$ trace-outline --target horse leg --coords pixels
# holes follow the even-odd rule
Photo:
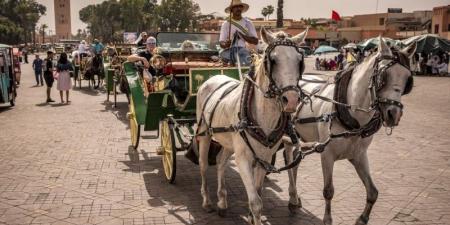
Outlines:
[[[219,216],[224,217],[226,216],[226,212],[228,207],[227,202],[227,191],[225,185],[225,172],[227,163],[229,158],[232,154],[231,150],[222,149],[217,158],[217,162],[218,184],[218,188],[217,192],[218,200],[217,207],[218,205],[218,212]]]
[[[301,206],[302,208],[301,200],[298,195],[297,188],[296,186],[298,166],[296,166],[293,168],[288,170],[289,186],[289,201],[288,208],[291,214],[296,214]],[[284,142],[284,153],[286,165],[290,164],[293,160],[293,153],[294,149],[291,143]]]
[[[324,184],[323,195],[325,199],[326,204],[325,207],[325,211],[323,221],[326,225],[331,225],[332,223],[331,208],[331,201],[334,195],[334,189],[332,177],[333,176],[334,158],[333,159],[331,155],[322,154],[321,157],[322,170],[323,174]]]
[[[246,189],[247,194],[249,203],[249,206],[251,214],[248,221],[255,225],[261,225],[262,200],[258,193],[258,191],[255,186],[255,182],[253,174],[253,165],[254,160],[253,156],[248,149],[241,149],[241,151],[236,151],[237,154],[235,154],[236,161],[239,171],[239,173]]]
[[[378,191],[372,180],[370,173],[369,165],[368,161],[367,152],[365,152],[357,158],[349,160],[353,165],[358,175],[362,181],[366,189],[366,204],[365,208],[363,212],[357,220],[355,224],[358,225],[367,225],[372,208],[376,201],[378,196]]]
[[[208,156],[211,139],[211,137],[209,136],[204,136],[200,137],[201,136],[197,137],[199,142],[199,162],[201,178],[202,182],[201,189],[201,193],[203,200],[202,205],[204,209],[208,212],[212,212],[213,210],[209,194],[209,192],[207,184],[207,179],[206,172],[208,168]]]

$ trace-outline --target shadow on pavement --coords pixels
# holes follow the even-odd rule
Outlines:
[[[78,86],[72,89],[74,91],[81,92],[79,93],[86,94],[92,96],[98,96],[104,94],[106,99],[106,93],[104,89],[105,88],[94,89],[94,88],[91,84],[91,87],[87,86],[87,84],[86,82],[84,83],[82,81],[82,85],[85,84],[86,86],[78,87]]]
[[[42,103],[35,104],[35,106],[39,107],[43,107],[50,106],[50,103],[46,102],[42,102]]]
[[[105,99],[105,101],[101,103],[101,104],[105,106],[105,109],[103,110],[99,110],[102,112],[110,112],[120,121],[126,125],[127,125],[127,130],[129,127],[129,121],[126,116],[129,110],[128,102],[117,102],[116,107],[114,107],[114,103],[112,102],[107,102]]]
[[[168,213],[178,219],[180,223],[187,224],[247,224],[246,219],[248,212],[247,194],[238,172],[234,167],[228,167],[226,171],[226,178],[228,197],[228,209],[227,216],[223,218],[218,216],[216,212],[210,213],[205,212],[202,207],[202,198],[200,194],[201,179],[199,173],[199,168],[184,157],[184,155],[177,154],[177,172],[175,184],[170,184],[166,181],[161,160],[161,156],[151,155],[142,150],[137,151],[130,147],[128,154],[130,161],[120,161],[129,167],[126,171],[134,173],[142,173],[146,189],[150,197],[147,202],[150,207],[163,207],[168,209]],[[304,209],[299,210],[297,214],[291,216],[287,207],[288,201],[279,197],[280,192],[288,187],[280,187],[276,180],[267,178],[265,181],[263,195],[263,224],[268,225],[287,225],[285,224],[299,225],[322,224],[322,221],[310,212]],[[211,199],[214,206],[217,202],[217,171],[215,166],[209,167],[207,174]],[[230,161],[230,165],[234,165],[234,161]],[[288,199],[287,195],[284,199]]]
[[[15,107],[10,106],[9,103],[5,103],[9,105],[0,106],[0,113],[3,112],[9,111],[13,109]]]

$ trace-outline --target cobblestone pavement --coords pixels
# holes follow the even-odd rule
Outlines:
[[[233,162],[226,175],[229,198],[229,212],[226,218],[220,218],[214,213],[205,213],[201,208],[200,183],[198,168],[183,157],[179,157],[176,185],[167,184],[163,175],[161,160],[154,152],[160,141],[144,140],[136,153],[129,149],[130,139],[126,114],[128,110],[124,95],[120,95],[118,108],[112,108],[110,104],[105,102],[105,92],[90,90],[86,87],[71,91],[71,105],[45,104],[45,87],[35,87],[30,65],[23,65],[23,75],[16,108],[0,108],[0,224],[152,224],[243,224],[247,209],[245,190]],[[450,115],[450,78],[416,77],[413,93],[404,97],[405,112],[400,125],[390,137],[383,130],[377,134],[369,152],[373,179],[379,190],[379,198],[373,210],[370,224],[410,225],[450,224]],[[286,173],[270,175],[265,183],[264,198],[264,224],[280,225],[291,224],[305,225],[320,224],[324,209],[322,193],[322,177],[319,156],[313,155],[303,162],[300,169],[299,187],[304,207],[302,213],[291,217],[288,212],[288,181]],[[346,161],[338,161],[335,166],[334,178],[335,192],[332,208],[335,224],[352,224],[362,211],[365,203],[365,191],[352,166]],[[215,169],[211,168],[209,174],[210,180],[215,181]],[[55,89],[52,94],[55,100],[59,99]],[[216,184],[212,182],[211,191],[215,193]]]

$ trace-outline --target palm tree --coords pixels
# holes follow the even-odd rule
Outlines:
[[[267,7],[263,7],[263,8],[261,12],[261,13],[263,16],[265,20],[268,14],[268,8]]]
[[[278,0],[277,15],[277,28],[282,28],[283,26],[283,9],[284,1],[282,0]]]
[[[267,19],[270,19],[270,15],[272,15],[274,11],[274,7],[271,5],[269,5],[265,8],[267,8]]]
[[[42,44],[46,43],[45,42],[45,29],[49,28],[48,27],[48,25],[44,24],[41,25],[42,39]]]

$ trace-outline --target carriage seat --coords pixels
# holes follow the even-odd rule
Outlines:
[[[172,62],[168,64],[171,65],[173,70],[188,70],[191,68],[204,68],[221,67],[222,65],[222,63],[214,62],[196,61],[192,61],[187,63],[185,62]]]

